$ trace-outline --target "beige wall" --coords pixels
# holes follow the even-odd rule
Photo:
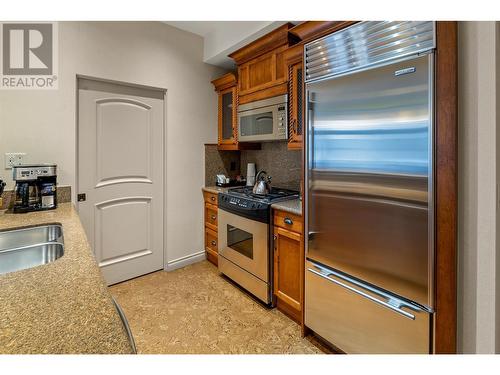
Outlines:
[[[203,43],[202,38],[161,23],[148,22],[63,22],[59,24],[59,89],[52,91],[0,91],[0,158],[2,162],[0,178],[11,181],[10,172],[3,169],[3,153],[8,152],[28,152],[28,162],[56,162],[59,167],[59,184],[75,186],[76,166],[75,146],[76,142],[75,118],[76,114],[76,74],[163,88],[167,88],[167,142],[166,146],[167,172],[166,200],[167,204],[166,225],[167,258],[169,262],[204,250],[201,187],[204,182],[204,142],[216,142],[216,118],[217,98],[209,81],[221,74],[221,70],[203,62]]]
[[[498,170],[497,139],[499,135],[497,131],[497,108],[500,92],[497,88],[499,58],[497,59],[499,44],[497,25],[495,22],[460,22],[459,27],[459,194],[459,261],[458,290],[459,294],[458,329],[458,348],[461,353],[493,353],[498,350],[498,336],[500,311],[497,307],[500,290],[498,286],[499,262],[498,255],[497,229],[499,222],[497,215],[497,198]]]

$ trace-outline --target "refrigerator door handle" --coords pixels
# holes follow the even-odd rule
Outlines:
[[[355,284],[359,284],[354,280],[352,280],[331,270],[315,265],[318,270],[308,268],[308,271],[346,289],[372,301],[401,315],[411,320],[415,320],[415,315],[401,309],[401,307],[406,307],[416,311],[424,311],[423,309],[395,298],[387,294],[365,285],[364,288],[375,294],[387,299],[387,301],[380,300],[360,290],[330,277],[330,276],[334,276]]]

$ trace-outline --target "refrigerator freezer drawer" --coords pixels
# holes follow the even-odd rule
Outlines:
[[[389,295],[368,285],[363,285],[358,281],[349,278],[307,260],[306,265],[305,296],[305,324],[317,334],[338,348],[347,353],[361,354],[402,353],[414,353],[427,354],[431,352],[431,334],[432,314],[409,303],[395,298],[383,298]]]

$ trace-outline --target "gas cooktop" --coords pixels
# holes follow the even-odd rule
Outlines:
[[[219,208],[237,215],[269,224],[270,218],[271,204],[281,201],[297,198],[299,197],[299,191],[279,188],[271,188],[270,193],[265,195],[255,194],[252,191],[254,187],[247,186],[227,189],[227,192],[219,193],[218,206]]]
[[[264,195],[252,193],[253,187],[249,186],[244,187],[239,187],[228,189],[227,194],[231,196],[244,198],[269,204],[277,202],[281,200],[286,200],[298,197],[300,192],[293,190],[272,187],[270,192]]]

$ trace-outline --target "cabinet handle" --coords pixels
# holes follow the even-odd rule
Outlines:
[[[210,200],[211,198],[211,201],[215,201],[215,196],[211,196]]]
[[[274,240],[277,240],[277,235],[274,234],[273,237]]]
[[[285,218],[284,219],[284,223],[288,225],[293,225],[293,220],[288,217],[287,217]]]
[[[211,218],[212,220],[216,220],[216,216],[214,215],[212,215]]]
[[[212,240],[211,243],[212,246],[216,246],[216,241]]]

